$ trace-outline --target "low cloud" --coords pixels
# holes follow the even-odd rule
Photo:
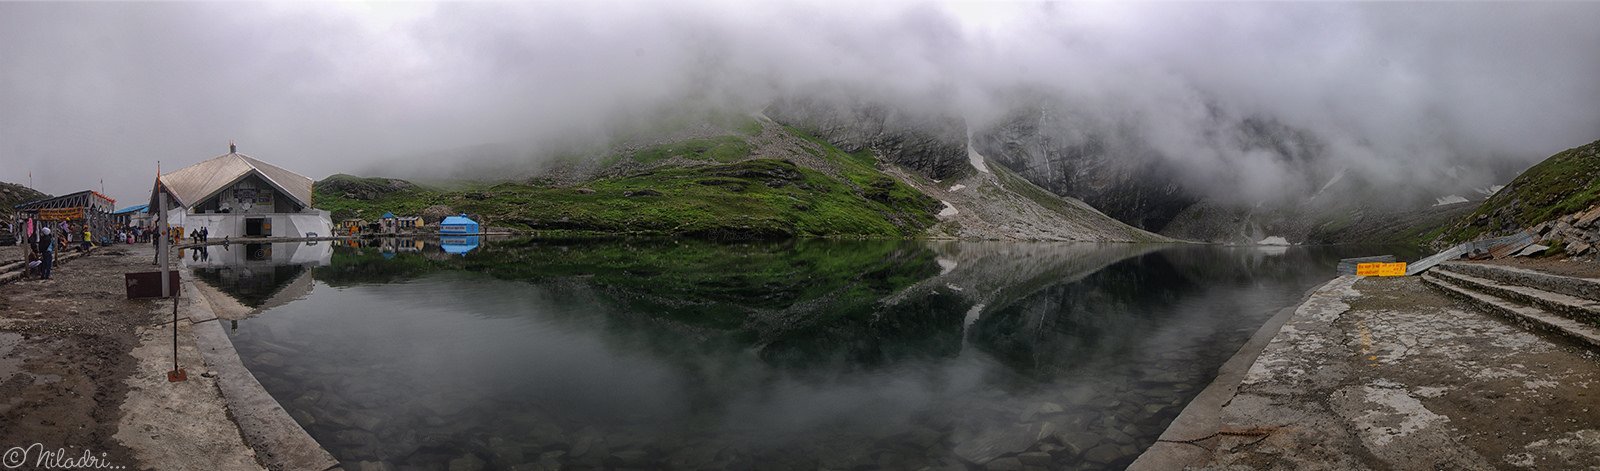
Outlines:
[[[231,137],[243,151],[314,177],[412,164],[418,155],[475,155],[450,150],[513,142],[508,160],[537,155],[540,142],[604,135],[617,117],[685,100],[750,112],[779,94],[827,82],[839,82],[957,109],[975,126],[990,123],[1009,112],[1015,89],[1041,90],[1082,112],[1086,125],[1131,130],[1151,152],[1203,171],[1196,176],[1264,195],[1299,187],[1305,170],[1218,136],[1228,125],[1216,116],[1267,118],[1315,136],[1333,166],[1375,176],[1438,179],[1446,168],[1520,167],[1551,153],[1600,138],[1599,3],[1332,4],[1150,3],[969,3],[541,2],[413,4],[164,4],[0,3],[0,180],[24,181],[31,170],[37,187],[56,194],[104,184],[117,198],[140,199],[159,160],[169,170],[222,153]]]

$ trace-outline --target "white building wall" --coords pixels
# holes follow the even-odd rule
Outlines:
[[[210,240],[216,241],[226,237],[236,239],[246,237],[246,219],[263,218],[270,220],[271,226],[271,237],[282,238],[293,238],[310,237],[311,233],[319,237],[331,236],[331,224],[330,215],[327,211],[315,210],[307,213],[277,213],[259,214],[235,213],[175,214],[170,224],[183,227],[185,238],[190,233],[203,227],[207,229]]]
[[[327,237],[332,235],[331,215],[328,211],[318,210],[312,210],[315,212],[305,213],[282,214],[274,215],[275,219],[273,223],[274,235],[278,235],[279,219],[282,219],[288,231],[284,234],[296,234],[288,237],[309,237],[311,233],[321,237]]]

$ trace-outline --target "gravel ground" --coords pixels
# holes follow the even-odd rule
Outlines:
[[[170,316],[170,303],[125,299],[123,273],[153,270],[153,249],[145,245],[107,247],[59,266],[50,280],[26,280],[0,285],[0,406],[0,452],[37,443],[39,451],[26,452],[30,467],[43,450],[65,449],[67,457],[82,457],[85,452],[111,465],[137,469],[250,469],[254,464],[253,454],[241,443],[237,428],[227,416],[213,380],[202,376],[205,370],[193,351],[192,336],[180,336],[190,375],[189,383],[166,383],[164,373],[170,364],[170,337],[153,325]]]
[[[102,250],[59,266],[51,280],[24,280],[0,286],[0,393],[0,449],[41,443],[45,449],[66,448],[70,456],[79,456],[86,449],[118,465],[134,464],[129,450],[112,439],[127,390],[122,380],[133,371],[136,361],[129,353],[138,342],[134,329],[149,320],[151,301],[126,301],[120,277],[122,272],[152,269],[149,259],[128,255],[125,249]]]
[[[0,264],[10,263],[10,262],[23,260],[25,256],[25,246],[21,245],[12,245],[10,246],[0,246]]]

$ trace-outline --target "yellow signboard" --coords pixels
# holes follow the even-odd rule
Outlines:
[[[83,219],[84,215],[84,208],[80,207],[72,208],[60,208],[38,209],[38,219],[47,221],[68,221],[72,220]]]
[[[1407,265],[1404,261],[1395,263],[1362,263],[1357,265],[1357,275],[1362,276],[1406,276]]]

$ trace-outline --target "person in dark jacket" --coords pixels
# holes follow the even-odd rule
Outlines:
[[[50,279],[54,262],[54,258],[56,246],[55,238],[50,228],[46,227],[41,229],[38,244],[41,257],[41,264],[40,269],[41,279]]]

